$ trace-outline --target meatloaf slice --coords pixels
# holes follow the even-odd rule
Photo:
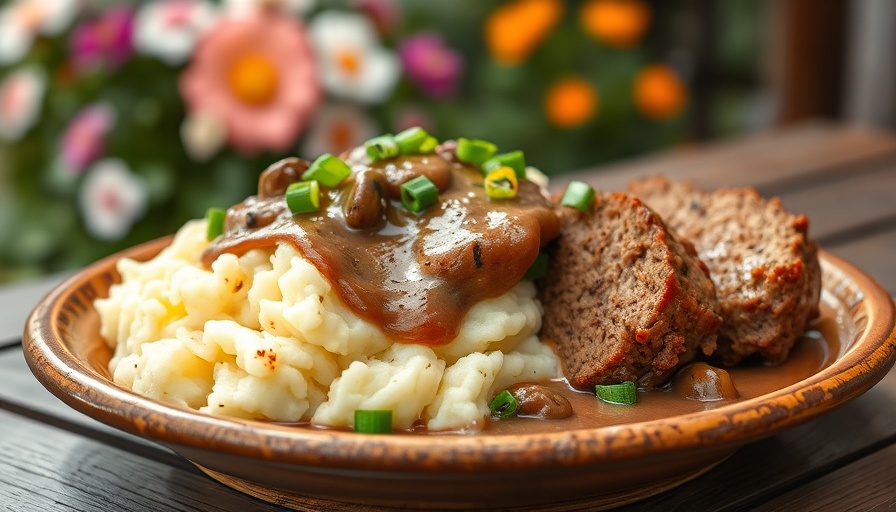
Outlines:
[[[636,198],[618,193],[597,195],[589,215],[568,207],[557,208],[561,224],[560,236],[549,247],[550,263],[547,275],[539,281],[540,296],[544,309],[542,335],[556,343],[570,384],[581,389],[630,380],[648,388],[659,386],[680,366],[694,358],[699,350],[709,355],[714,348],[721,317],[716,314],[717,304],[713,285],[692,246],[679,240],[657,215]]]
[[[804,215],[794,215],[785,210],[778,198],[764,200],[753,188],[727,188],[707,193],[688,183],[675,183],[663,178],[657,177],[631,183],[628,190],[642,199],[663,217],[666,223],[694,244],[706,265],[715,284],[724,322],[720,332],[718,352],[725,364],[734,364],[755,353],[771,363],[783,362],[811,319],[817,316],[821,284],[821,276],[816,244],[807,237],[808,221]]]

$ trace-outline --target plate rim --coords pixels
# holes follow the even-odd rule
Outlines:
[[[822,270],[822,292],[826,289],[824,277],[832,268],[854,284],[862,297],[851,309],[868,317],[865,327],[857,331],[854,344],[829,366],[796,383],[776,391],[711,410],[634,423],[586,429],[530,434],[450,434],[434,436],[362,435],[346,431],[298,428],[259,421],[215,416],[140,396],[100,375],[68,350],[60,335],[60,318],[65,301],[101,272],[114,271],[117,259],[138,255],[150,257],[172,240],[170,236],[143,243],[105,258],[72,275],[47,294],[29,316],[23,337],[27,364],[40,382],[70,407],[111,426],[170,447],[223,453],[229,456],[266,460],[323,472],[336,470],[444,473],[479,471],[516,472],[619,462],[653,454],[733,449],[806,421],[843,404],[871,388],[890,370],[896,360],[896,308],[889,295],[875,280],[845,260],[819,249]]]

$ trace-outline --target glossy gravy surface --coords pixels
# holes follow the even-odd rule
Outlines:
[[[475,303],[504,294],[522,279],[541,247],[557,235],[560,224],[537,185],[521,180],[517,197],[507,200],[489,200],[483,188],[483,174],[478,168],[454,162],[435,154],[397,158],[373,164],[353,164],[353,174],[336,189],[322,189],[320,211],[292,216],[281,190],[293,177],[261,178],[258,194],[228,210],[225,235],[214,242],[202,257],[207,266],[223,252],[242,254],[256,247],[270,247],[281,241],[292,244],[323,273],[349,308],[399,341],[435,345],[447,344],[457,335],[462,318]],[[440,188],[439,202],[420,214],[411,213],[399,202],[399,184],[424,173]],[[301,175],[300,169],[285,174]]]
[[[784,363],[774,366],[760,364],[744,365],[726,369],[732,379],[740,397],[733,400],[701,401],[687,398],[669,386],[650,392],[638,392],[638,402],[634,405],[616,405],[603,402],[592,394],[573,390],[563,381],[555,381],[547,384],[558,390],[571,401],[574,411],[573,417],[561,420],[545,420],[525,418],[490,420],[483,427],[483,432],[490,434],[523,434],[596,428],[622,424],[655,420],[714,409],[779,390],[807,378],[833,363],[841,352],[841,344],[838,327],[828,306],[822,305],[822,316],[797,342],[789,357]]]

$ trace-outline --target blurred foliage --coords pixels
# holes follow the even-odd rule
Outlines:
[[[412,79],[406,61],[389,95],[378,101],[360,101],[337,96],[325,87],[319,105],[351,103],[364,112],[382,133],[403,129],[410,111],[438,138],[473,137],[489,139],[505,150],[524,149],[529,163],[552,175],[661,149],[687,141],[692,95],[689,91],[692,72],[682,63],[675,18],[700,16],[689,3],[631,0],[597,0],[579,1],[539,0],[483,1],[373,0],[301,2],[257,0],[265,9],[282,9],[281,16],[293,16],[311,28],[319,16],[330,11],[367,16],[377,22],[379,44],[396,58],[403,43],[420,33],[435,33],[444,41],[445,52],[459,56],[462,62],[452,94],[436,94]],[[287,155],[300,154],[314,118],[286,150],[271,149],[255,153],[241,152],[227,142],[208,159],[192,158],[180,131],[190,112],[177,83],[190,60],[174,66],[136,47],[123,64],[73,71],[73,37],[87,22],[126,2],[82,2],[61,32],[37,34],[21,59],[0,63],[0,85],[17,70],[38,68],[46,81],[38,116],[21,137],[0,142],[0,282],[80,266],[121,249],[174,231],[188,219],[202,216],[207,207],[231,205],[254,192],[258,174],[270,163]],[[146,202],[121,236],[98,236],[84,220],[95,205],[85,203],[84,187],[92,168],[70,172],[60,159],[65,133],[86,107],[99,101],[117,112],[113,128],[103,135],[103,150],[91,163],[111,157],[122,161],[136,178]],[[760,17],[755,1],[725,0],[719,10],[719,38],[713,65],[736,84],[712,99],[722,105],[713,122],[724,131],[736,129],[754,73]],[[522,16],[526,10],[550,9],[560,14],[517,63],[502,62],[488,36],[488,24],[501,17]],[[552,108],[571,110],[576,125],[560,125],[546,108],[550,94],[566,94],[554,86],[572,77],[588,85],[593,96],[556,98]],[[223,18],[235,4],[252,3],[248,1],[211,3]],[[662,68],[648,83],[637,83],[649,67]],[[530,37],[522,30],[502,33],[501,37]],[[312,4],[309,9],[289,11],[285,5]],[[10,9],[31,0],[13,0],[1,8]],[[135,10],[152,2],[134,2]],[[529,19],[523,21],[537,25],[544,20]],[[3,114],[0,88],[0,123]]]

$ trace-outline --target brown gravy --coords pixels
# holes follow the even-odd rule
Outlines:
[[[289,165],[275,164],[260,179],[259,194],[228,210],[225,235],[214,242],[202,257],[207,266],[222,253],[242,254],[253,248],[270,247],[280,240],[292,244],[323,273],[348,307],[398,341],[442,346],[456,337],[462,317],[475,303],[504,294],[519,282],[538,254],[540,248],[559,234],[559,222],[536,184],[521,180],[517,197],[507,200],[490,200],[485,193],[481,169],[433,155],[401,157],[367,165],[355,163],[352,175],[335,189],[322,188],[320,211],[293,216],[287,207],[283,193],[287,185],[301,175],[301,161],[293,158]],[[423,173],[440,188],[439,201],[420,215],[408,211],[399,200],[399,184]]]
[[[573,416],[563,419],[538,419],[521,417],[502,419],[485,418],[482,423],[460,431],[430,432],[421,424],[410,430],[394,432],[398,435],[473,435],[477,434],[502,435],[523,435],[599,428],[625,424],[652,421],[710,410],[771,393],[806,379],[831,364],[844,352],[846,347],[841,344],[838,325],[831,307],[822,302],[820,317],[796,343],[785,363],[773,366],[763,364],[743,365],[725,369],[733,381],[739,395],[738,399],[728,400],[702,401],[687,398],[675,390],[671,383],[660,389],[649,391],[639,391],[636,405],[616,405],[603,402],[590,393],[572,389],[564,378],[541,384],[559,392],[572,403]],[[307,422],[287,423],[298,428],[328,430],[332,427],[312,426]]]
[[[621,424],[649,421],[713,409],[766,394],[799,382],[833,363],[841,352],[838,326],[832,318],[833,313],[822,304],[822,317],[797,342],[789,357],[784,363],[775,366],[759,364],[738,366],[726,369],[740,395],[738,399],[710,401],[701,401],[687,398],[678,392],[670,385],[654,391],[638,393],[638,402],[631,406],[604,403],[592,394],[571,389],[564,380],[555,381],[547,384],[562,392],[573,405],[574,413],[572,417],[560,420],[544,420],[521,418],[494,420],[489,419],[483,429],[483,433],[512,435],[597,428]]]

